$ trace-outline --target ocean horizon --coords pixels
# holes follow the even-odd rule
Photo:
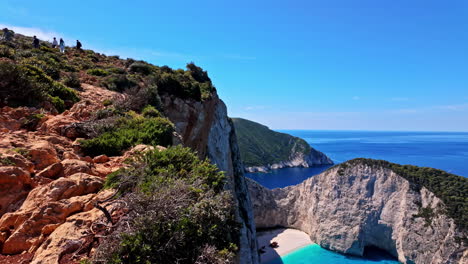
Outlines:
[[[468,132],[409,131],[387,131],[343,130],[274,130],[280,132],[290,134],[303,139],[315,149],[322,152],[328,156],[337,164],[356,158],[367,158],[385,160],[400,164],[435,168],[468,178]],[[326,170],[332,166],[317,166],[309,168],[286,168],[272,171],[268,173],[247,173],[246,176],[253,179],[269,189],[279,188],[298,184],[310,177]]]

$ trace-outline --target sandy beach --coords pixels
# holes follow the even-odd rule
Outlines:
[[[265,253],[261,254],[261,263],[265,263],[271,260],[287,254],[299,248],[303,247],[307,245],[312,244],[312,242],[307,234],[301,231],[294,229],[279,228],[279,229],[258,232],[257,236],[259,247],[260,248],[264,247]],[[278,242],[279,247],[274,249],[268,246],[272,242]]]

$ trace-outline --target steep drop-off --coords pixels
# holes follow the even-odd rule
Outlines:
[[[115,190],[102,189],[108,175],[121,168],[131,166],[127,161],[142,152],[152,148],[164,149],[159,142],[165,146],[168,141],[186,146],[197,152],[200,158],[208,158],[225,173],[227,180],[224,189],[232,193],[236,218],[239,223],[240,232],[236,263],[258,263],[258,253],[252,209],[234,129],[223,102],[219,99],[207,73],[193,64],[187,64],[187,70],[174,70],[166,66],[158,67],[145,62],[103,55],[90,50],[80,51],[69,48],[64,55],[45,43],[37,50],[30,46],[31,38],[15,34],[13,41],[0,43],[0,73],[2,77],[0,100],[0,262],[7,263],[19,261],[35,263],[76,263],[80,260],[91,259],[105,236],[128,213],[125,203],[116,199]],[[173,139],[160,125],[168,123],[174,127]],[[108,216],[98,207],[107,208]]]
[[[425,187],[408,180],[390,168],[369,160],[354,160],[334,167],[297,185],[279,189],[269,190],[249,179],[249,187],[254,208],[255,221],[258,228],[266,228],[278,226],[297,228],[309,234],[312,240],[325,248],[347,254],[362,256],[366,247],[375,247],[385,250],[403,263],[433,264],[438,263],[468,263],[468,250],[461,240],[466,239],[467,232],[463,228],[463,209],[459,209],[455,220],[447,214],[448,208],[443,201]],[[465,188],[465,197],[460,199],[466,199],[466,179],[460,178],[459,188]]]
[[[310,167],[316,165],[334,164],[325,154],[312,148],[305,140],[283,133],[276,132],[261,124],[244,119],[238,118],[232,118],[236,130],[242,159],[246,167],[246,171],[251,172],[265,172],[272,169],[276,169],[288,167]]]

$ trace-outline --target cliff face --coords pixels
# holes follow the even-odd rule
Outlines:
[[[300,138],[292,136],[288,134],[276,132],[261,124],[249,120],[238,118],[232,118],[236,130],[241,154],[247,172],[265,172],[274,169],[289,167],[309,167],[317,165],[332,164],[334,163],[324,154],[314,149],[304,140]]]
[[[198,152],[201,157],[207,157],[222,170],[225,171],[229,181],[226,188],[232,192],[236,200],[237,206],[236,214],[238,219],[242,226],[241,230],[239,258],[239,263],[259,263],[254,217],[246,181],[243,175],[243,166],[237,144],[237,140],[234,128],[232,123],[228,118],[225,104],[215,95],[209,100],[202,103],[170,97],[164,97],[162,99],[167,117],[176,125],[176,131],[179,136],[175,138],[185,145],[190,147]]]
[[[292,167],[304,167],[306,168],[319,165],[332,165],[333,161],[327,156],[323,153],[314,149],[311,149],[310,153],[306,154],[299,152],[293,151],[290,156],[288,160],[276,163],[263,166],[255,166],[245,167],[246,172],[267,172],[273,169],[278,169]]]
[[[328,249],[343,253],[362,256],[366,246],[374,246],[387,251],[403,263],[468,263],[468,249],[456,241],[456,237],[463,237],[452,219],[443,213],[445,205],[440,199],[424,187],[419,191],[415,191],[407,180],[389,169],[369,166],[361,162],[351,167],[337,166],[298,185],[279,189],[269,190],[249,180],[249,187],[253,204],[256,224],[259,228],[279,226],[296,228],[308,233],[313,241]],[[421,207],[431,208],[435,213],[429,225],[423,217],[416,217]]]

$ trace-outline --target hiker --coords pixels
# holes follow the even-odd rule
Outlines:
[[[63,53],[65,52],[65,44],[62,38],[60,38],[60,46],[59,46],[60,48],[60,52]]]
[[[56,48],[58,45],[58,43],[55,36],[53,39],[52,46],[52,48]]]
[[[9,28],[4,28],[3,31],[3,38],[5,41],[9,41],[12,39],[12,35],[10,31],[10,30],[7,29]]]
[[[36,36],[33,36],[33,47],[35,48],[39,48],[39,43],[40,45],[39,40]]]
[[[80,41],[78,39],[77,42],[76,46],[77,50],[81,50],[82,45]]]

